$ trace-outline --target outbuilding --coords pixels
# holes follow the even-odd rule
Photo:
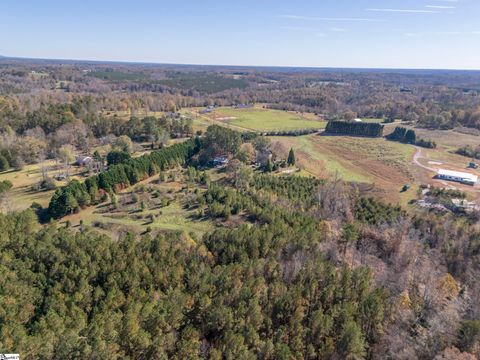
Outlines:
[[[439,179],[453,181],[469,185],[473,185],[472,186],[476,184],[478,180],[478,176],[473,174],[455,171],[449,170],[442,169],[438,170],[437,178]]]
[[[76,165],[79,166],[85,166],[89,165],[93,163],[93,158],[89,156],[78,156],[76,159]]]

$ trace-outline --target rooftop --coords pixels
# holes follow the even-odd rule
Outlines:
[[[460,178],[467,181],[476,182],[478,181],[478,176],[469,173],[454,171],[442,169],[441,169],[439,170],[438,171],[438,175],[442,176],[446,176]]]

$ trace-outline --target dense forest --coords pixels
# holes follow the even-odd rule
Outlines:
[[[249,358],[280,359],[303,358],[431,358],[448,348],[446,353],[459,351],[477,353],[480,332],[477,281],[480,232],[453,218],[435,216],[411,217],[399,209],[376,200],[359,197],[347,189],[348,184],[319,182],[315,179],[275,177],[251,174],[245,183],[213,184],[198,199],[198,206],[205,206],[208,216],[226,218],[241,213],[248,221],[237,228],[220,228],[193,242],[188,234],[172,233],[156,236],[131,234],[116,242],[86,227],[79,232],[50,225],[41,229],[32,210],[0,217],[3,232],[0,239],[2,279],[0,301],[3,310],[0,316],[2,346],[16,349],[29,358],[66,358],[100,356],[111,358]],[[407,262],[407,257],[418,256],[417,262]]]

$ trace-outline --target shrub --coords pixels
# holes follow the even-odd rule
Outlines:
[[[0,155],[0,172],[2,172],[7,170],[11,167],[10,166],[7,160],[4,156]]]

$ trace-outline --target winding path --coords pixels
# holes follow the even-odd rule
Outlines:
[[[431,171],[436,173],[437,171],[438,170],[429,167],[420,163],[419,158],[423,157],[422,156],[422,150],[420,147],[416,147],[415,145],[416,151],[415,155],[414,153],[413,161],[416,165],[426,170]]]

